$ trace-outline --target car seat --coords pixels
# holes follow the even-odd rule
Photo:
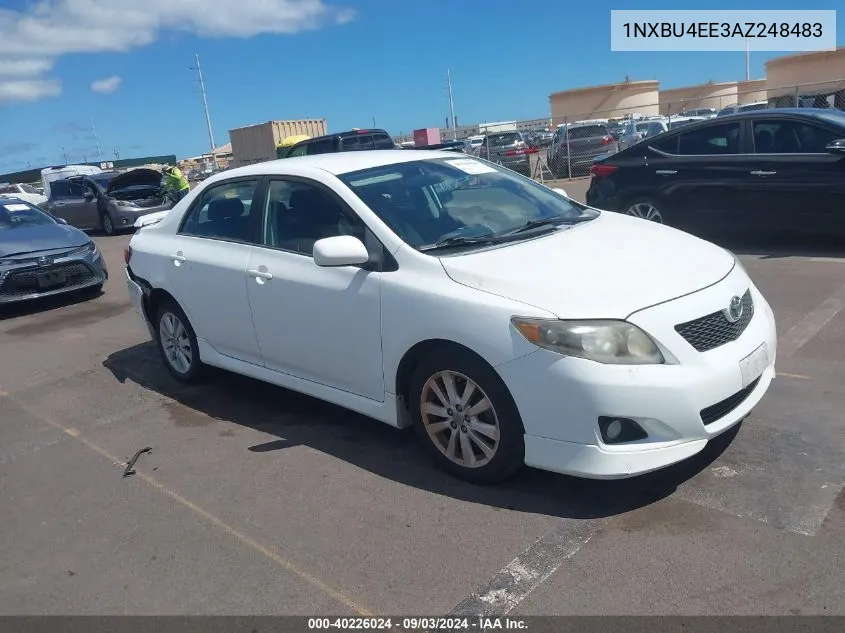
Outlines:
[[[249,230],[248,217],[244,215],[245,207],[242,201],[237,198],[219,198],[211,201],[207,211],[207,222],[200,225],[200,230],[203,235],[224,237],[232,239],[247,240]]]

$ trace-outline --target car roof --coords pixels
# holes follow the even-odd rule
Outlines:
[[[390,149],[329,153],[273,160],[231,169],[210,178],[205,182],[216,182],[238,177],[304,173],[319,170],[337,176],[365,169],[422,160],[442,158],[456,159],[456,154],[450,151],[430,150],[418,150],[411,152],[404,150]]]
[[[757,118],[761,117],[793,115],[817,118],[832,114],[838,117],[845,117],[845,112],[837,109],[817,108],[794,108],[770,108],[740,112],[735,112],[718,117],[718,120],[723,121],[730,118],[734,119],[741,118]],[[708,119],[709,122],[715,119]]]

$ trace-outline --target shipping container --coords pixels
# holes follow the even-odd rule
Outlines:
[[[327,126],[326,119],[307,119],[299,120],[269,121],[265,123],[230,130],[229,134],[232,146],[232,166],[239,166],[276,159],[276,147],[288,136],[297,135],[319,136],[327,134]]]

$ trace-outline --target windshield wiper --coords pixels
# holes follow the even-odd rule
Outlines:
[[[566,223],[567,224],[583,221],[583,218],[579,219],[569,219],[562,216],[554,216],[550,217],[536,218],[528,221],[515,229],[499,235],[501,237],[513,235],[529,231],[539,227],[557,225]]]
[[[451,236],[432,244],[419,247],[419,251],[425,251],[454,246],[492,244],[500,241],[494,236],[473,237],[465,236]]]

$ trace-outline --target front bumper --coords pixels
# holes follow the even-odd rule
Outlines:
[[[725,306],[733,295],[741,296],[751,283],[744,273],[732,273],[726,280],[700,292],[633,314],[628,320],[652,335],[672,360],[666,364],[642,366],[605,365],[587,360],[564,356],[542,349],[497,367],[521,413],[525,429],[525,460],[527,465],[576,476],[605,479],[622,478],[657,470],[692,456],[704,448],[708,441],[729,429],[745,418],[763,397],[775,375],[776,335],[774,316],[768,304],[754,286],[750,286],[755,305],[755,314],[740,338],[700,354],[674,331],[674,325],[712,312],[713,306]],[[599,416],[634,419],[649,435],[644,440],[612,445],[603,442],[597,425]],[[745,391],[739,362],[765,343],[769,349],[768,360],[754,387]],[[704,424],[702,410],[727,401],[716,419]]]
[[[135,208],[118,206],[114,206],[110,211],[115,227],[119,229],[128,229],[133,228],[135,223],[139,217],[162,211],[168,211],[173,207],[172,203],[168,202],[161,205],[141,208]]]
[[[21,259],[19,264],[0,269],[0,305],[14,303],[63,294],[100,286],[106,282],[109,274],[106,263],[96,246],[92,252],[68,254],[68,249],[33,254]],[[40,257],[46,257],[49,263],[38,261]],[[56,282],[57,273],[62,281]],[[44,279],[53,276],[52,280]]]

